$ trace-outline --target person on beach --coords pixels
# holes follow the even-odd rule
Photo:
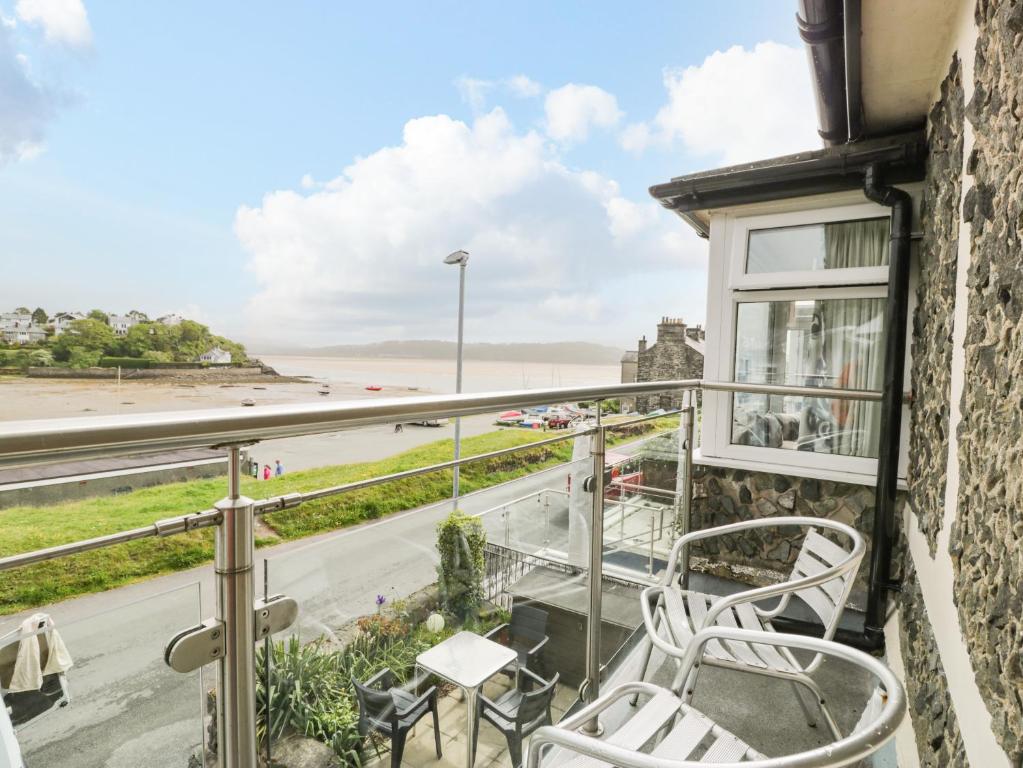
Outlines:
[[[271,470],[270,465],[266,464],[263,469],[263,479],[268,481],[271,477]]]
[[[275,460],[275,472],[274,470],[275,477],[281,477],[284,473],[284,468],[279,459]]]
[[[396,433],[403,432],[403,424],[401,423],[396,423],[394,427],[394,432]]]

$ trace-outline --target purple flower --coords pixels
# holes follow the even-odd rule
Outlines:
[[[378,594],[375,601],[377,606],[378,611],[383,606],[387,599],[382,595]]]

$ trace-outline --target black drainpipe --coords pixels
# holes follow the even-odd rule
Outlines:
[[[909,283],[912,204],[910,195],[902,190],[883,184],[881,164],[871,164],[866,169],[863,192],[870,200],[892,209],[890,238],[889,281],[885,321],[885,345],[883,395],[881,403],[881,422],[870,567],[870,579],[864,631],[864,639],[873,648],[883,648],[887,590],[898,590],[898,585],[891,581],[891,555],[895,520],[899,453],[902,415]]]

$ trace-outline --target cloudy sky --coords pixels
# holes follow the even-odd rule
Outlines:
[[[627,346],[665,315],[704,320],[706,244],[649,197],[646,188],[679,174],[818,146],[805,55],[795,34],[795,2],[541,2],[241,3],[0,0],[0,307],[179,311],[247,342],[354,343],[394,338],[453,338],[458,271],[440,262],[453,249],[469,250],[466,338],[473,341],[587,340]]]

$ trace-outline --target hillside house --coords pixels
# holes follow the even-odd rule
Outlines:
[[[135,318],[131,315],[124,315],[110,314],[108,317],[108,324],[117,336],[123,336],[127,334],[130,328],[134,326],[137,322]]]
[[[54,328],[54,335],[58,336],[68,330],[75,321],[84,319],[85,315],[79,312],[59,312],[49,319],[49,324]]]
[[[232,362],[232,356],[230,352],[219,347],[215,347],[202,354],[198,358],[200,362],[214,364],[227,364]]]

